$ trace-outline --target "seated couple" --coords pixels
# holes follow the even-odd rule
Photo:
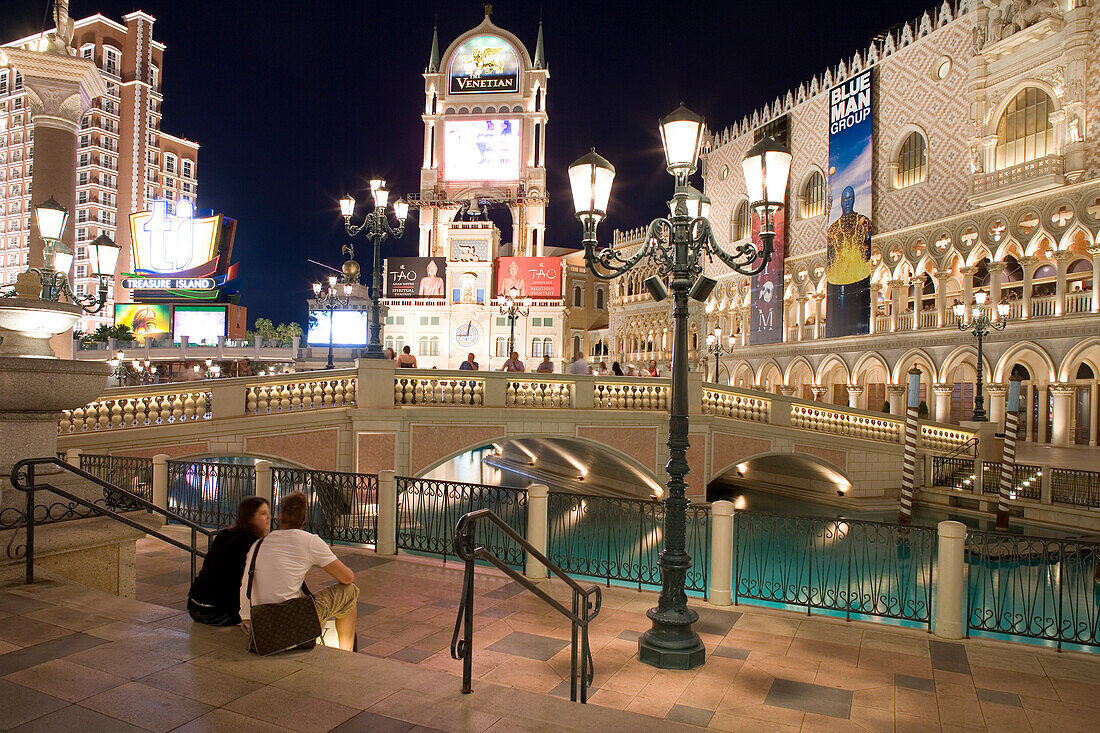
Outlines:
[[[260,538],[264,540],[256,564],[252,595],[257,604],[276,603],[301,596],[305,575],[314,566],[319,566],[338,582],[312,595],[321,625],[334,618],[341,649],[353,650],[359,589],[354,585],[354,573],[340,561],[320,537],[302,529],[308,517],[309,503],[304,494],[296,492],[285,497],[279,505],[279,529],[270,531],[271,511],[266,498],[248,496],[239,504],[236,523],[216,535],[188,594],[188,612],[194,621],[208,625],[229,626],[243,623],[248,631],[250,603],[243,588],[247,583],[246,570]]]

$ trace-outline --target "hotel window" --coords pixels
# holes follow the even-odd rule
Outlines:
[[[927,144],[921,132],[914,131],[907,136],[900,149],[897,160],[898,169],[896,187],[900,189],[922,182],[927,178]]]
[[[176,156],[169,154],[165,154],[165,170],[170,173],[175,173],[176,169]],[[149,154],[150,156],[150,163],[156,163],[155,153],[151,151]]]
[[[1054,152],[1054,132],[1049,116],[1055,111],[1053,102],[1047,94],[1033,86],[1020,91],[1006,106],[997,125],[997,144],[995,150],[995,169],[999,170],[1021,164],[1028,161],[1044,157]]]
[[[8,75],[6,71],[0,74],[0,94],[7,94],[8,90]]]
[[[553,358],[554,355],[553,350],[553,343],[552,339],[548,338],[543,338],[543,355]]]
[[[420,337],[419,342],[418,355],[423,356],[429,355],[429,337]]]
[[[539,337],[535,337],[531,339],[530,356],[533,357],[542,357],[542,341]]]
[[[94,44],[87,44],[81,47],[81,58],[89,60],[93,59],[94,55]]]
[[[120,59],[121,55],[120,51],[111,47],[104,47],[104,60],[103,67],[106,72],[117,76],[120,71]]]
[[[582,287],[578,285],[574,287],[573,292],[573,307],[583,307],[583,291]]]
[[[601,288],[597,288],[595,295],[595,308],[598,310],[603,310],[605,307],[605,291]]]
[[[79,246],[75,248],[75,259],[82,260],[87,259],[87,248]]]
[[[440,356],[440,337],[431,337],[429,341],[429,356]]]
[[[825,198],[826,190],[824,178],[820,171],[814,170],[803,186],[801,197],[801,217],[805,219],[815,217],[825,213]]]
[[[748,203],[743,201],[737,207],[731,217],[730,224],[730,241],[738,241],[749,238],[751,232],[751,220]]]
[[[507,339],[501,335],[495,338],[495,356],[500,357],[508,356],[507,351]]]
[[[193,178],[193,162],[189,160],[182,160],[182,176],[186,178]]]

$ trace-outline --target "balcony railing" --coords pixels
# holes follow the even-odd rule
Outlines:
[[[1002,188],[1015,185],[1048,175],[1062,175],[1064,170],[1064,162],[1061,155],[1051,155],[990,173],[976,174],[973,178],[973,191],[976,195],[992,192]]]

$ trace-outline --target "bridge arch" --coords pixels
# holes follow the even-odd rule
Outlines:
[[[805,498],[811,499],[816,496],[843,495],[852,489],[853,483],[846,471],[828,460],[808,453],[765,451],[741,458],[713,472],[707,487],[707,500],[714,500],[713,495],[721,493],[722,484],[740,484],[748,486],[780,486],[789,490],[797,487]]]

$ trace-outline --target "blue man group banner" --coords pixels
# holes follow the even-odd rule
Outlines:
[[[782,342],[784,315],[783,301],[785,245],[785,212],[781,210],[774,215],[775,233],[772,256],[765,269],[753,276],[751,286],[749,343],[753,345],[777,343]],[[752,219],[752,239],[758,248],[762,245],[759,234],[760,228],[760,216],[753,212]]]
[[[827,291],[826,338],[868,334],[871,306],[870,278],[871,274],[870,258],[872,195],[872,77],[870,69],[830,89],[829,136],[828,224],[826,231],[827,255],[826,269]]]

